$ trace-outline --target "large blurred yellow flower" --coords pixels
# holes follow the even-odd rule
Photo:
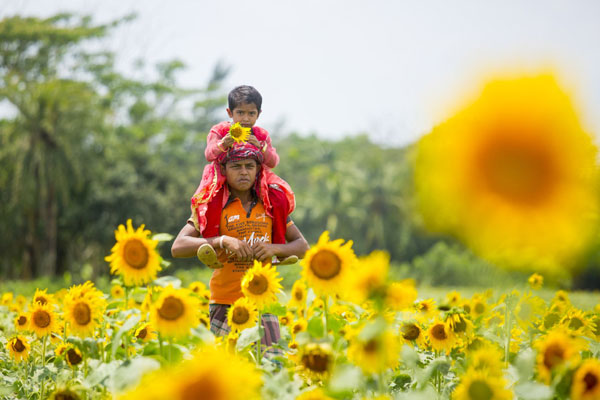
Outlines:
[[[356,257],[352,248],[352,240],[343,245],[343,240],[339,239],[332,241],[329,240],[329,232],[325,231],[320,237],[316,245],[312,246],[301,262],[303,269],[302,274],[310,287],[319,295],[325,295],[342,294],[346,289],[345,284],[350,273],[355,267],[356,261]]]
[[[30,346],[26,337],[19,335],[14,337],[7,342],[6,347],[10,355],[15,361],[19,362],[27,359],[30,351]]]
[[[399,361],[400,343],[398,337],[389,330],[386,329],[379,333],[368,338],[363,338],[361,335],[364,331],[350,339],[348,350],[348,359],[353,363],[358,366],[366,373],[378,373],[390,368],[394,368],[398,365]]]
[[[199,307],[199,301],[186,289],[175,289],[170,285],[161,291],[158,299],[152,308],[151,315],[151,323],[154,329],[162,335],[169,337],[175,337],[184,336],[189,333],[190,329],[199,323],[197,316]]]
[[[396,311],[406,310],[412,306],[417,298],[418,294],[413,280],[406,280],[398,282],[393,282],[387,287],[385,301],[385,305]]]
[[[265,306],[277,301],[276,293],[280,292],[282,288],[280,284],[281,278],[275,268],[270,264],[263,265],[261,262],[255,260],[253,267],[247,270],[241,281],[241,287],[242,293],[256,304],[260,310]]]
[[[300,365],[308,377],[314,380],[320,380],[328,376],[332,370],[334,357],[332,350],[331,345],[327,343],[308,343],[300,349]]]
[[[111,264],[111,273],[121,275],[126,286],[143,285],[154,280],[161,269],[160,262],[160,257],[156,250],[158,241],[149,238],[151,233],[149,230],[144,230],[144,224],[134,231],[131,219],[127,220],[127,228],[121,224],[115,232],[116,243],[111,250],[111,254],[104,259]]]
[[[89,337],[93,336],[96,328],[101,325],[106,302],[101,291],[95,288],[89,280],[86,284],[73,286],[69,290],[64,300],[64,320],[69,323],[69,331],[80,337]]]
[[[595,400],[600,399],[600,361],[596,359],[586,359],[581,365],[574,374],[571,389],[571,400]]]
[[[570,100],[551,76],[543,76],[493,81],[486,86],[478,99],[445,122],[435,128],[419,142],[415,173],[419,206],[426,224],[430,230],[455,235],[481,255],[499,264],[521,268],[535,268],[557,274],[569,262],[586,247],[594,235],[598,220],[598,179],[595,147],[590,136],[583,131]]]
[[[541,379],[547,383],[550,382],[554,369],[563,365],[574,365],[580,361],[580,351],[586,348],[583,341],[570,337],[567,333],[560,329],[554,329],[545,336],[539,339],[535,342],[533,347],[538,351],[537,360],[538,372]]]
[[[481,370],[470,369],[460,378],[460,383],[456,388],[452,395],[452,400],[479,400],[483,399],[490,400],[509,400],[514,398],[509,390],[505,389],[506,385],[506,381],[501,376],[488,375],[487,371]]]
[[[348,289],[343,296],[356,303],[360,304],[370,298],[383,298],[386,294],[386,284],[390,258],[389,253],[377,250],[366,256],[360,257],[355,271],[350,276],[348,282]]]
[[[240,331],[257,325],[258,314],[256,305],[246,297],[242,297],[236,301],[229,309],[227,315],[228,324],[233,330]]]

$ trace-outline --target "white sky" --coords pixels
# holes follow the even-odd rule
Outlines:
[[[596,134],[600,133],[600,7],[599,1],[508,0],[496,1],[302,0],[248,0],[199,1],[129,0],[49,0],[5,1],[0,5],[0,18],[13,14],[46,16],[62,10],[92,14],[97,22],[103,22],[136,11],[139,18],[116,31],[108,44],[116,51],[123,69],[142,57],[149,64],[174,58],[183,60],[189,68],[181,77],[181,84],[197,87],[204,86],[219,59],[234,68],[226,83],[226,91],[239,84],[252,84],[263,94],[263,113],[258,123],[272,131],[284,120],[283,130],[334,138],[367,131],[375,141],[397,144],[412,142],[447,115],[449,104],[473,90],[492,71],[517,68],[532,72],[553,68],[566,89],[573,93],[586,128]]]

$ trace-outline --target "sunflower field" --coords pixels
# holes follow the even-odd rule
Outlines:
[[[466,297],[454,290],[436,298],[423,298],[412,281],[391,281],[388,276],[389,256],[382,250],[357,258],[350,242],[330,239],[326,231],[301,261],[302,275],[287,294],[281,291],[281,277],[275,266],[255,262],[242,281],[243,296],[230,307],[227,319],[232,329],[225,337],[211,334],[208,310],[210,292],[200,280],[182,288],[181,281],[171,276],[157,277],[162,261],[156,250],[162,235],[153,235],[142,226],[134,230],[130,221],[115,232],[117,241],[107,259],[116,278],[109,293],[103,293],[90,281],[51,293],[39,288],[30,299],[11,291],[2,294],[0,370],[0,396],[9,399],[357,399],[556,399],[600,399],[600,307],[585,310],[572,303],[568,292],[558,290],[551,299],[537,294],[544,284],[542,275],[532,274],[527,290],[498,293],[488,290]],[[266,312],[279,318],[281,339],[269,349],[256,344],[265,330],[257,323]]]

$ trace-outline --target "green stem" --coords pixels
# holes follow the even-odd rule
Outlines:
[[[160,353],[163,358],[165,358],[163,348],[162,337],[159,331],[158,335],[158,339],[159,343]]]
[[[45,367],[45,363],[46,361],[45,357],[46,353],[46,346],[47,336],[46,334],[43,338],[42,356],[42,367]]]
[[[381,395],[385,395],[386,393],[384,378],[384,373],[382,370],[379,374],[378,381],[379,385],[379,391]]]
[[[323,296],[324,308],[323,314],[324,318],[324,335],[327,336],[328,332],[327,326],[328,308],[328,296],[326,295]]]
[[[258,326],[259,338],[256,344],[256,362],[259,367],[261,364],[261,340],[262,338],[260,334],[261,322],[261,313],[262,312],[258,311]]]
[[[510,347],[512,325],[512,321],[510,312],[508,302],[505,302],[505,322],[506,330],[505,335],[506,333],[505,355],[505,363],[506,367],[508,367]]]
[[[169,337],[169,363],[172,363],[172,352],[173,342],[171,337]]]

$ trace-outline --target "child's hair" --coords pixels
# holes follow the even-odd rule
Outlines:
[[[247,85],[236,86],[233,90],[231,90],[228,96],[228,106],[230,110],[234,110],[238,106],[244,104],[255,104],[259,112],[261,111],[262,101],[262,96],[254,87]]]

